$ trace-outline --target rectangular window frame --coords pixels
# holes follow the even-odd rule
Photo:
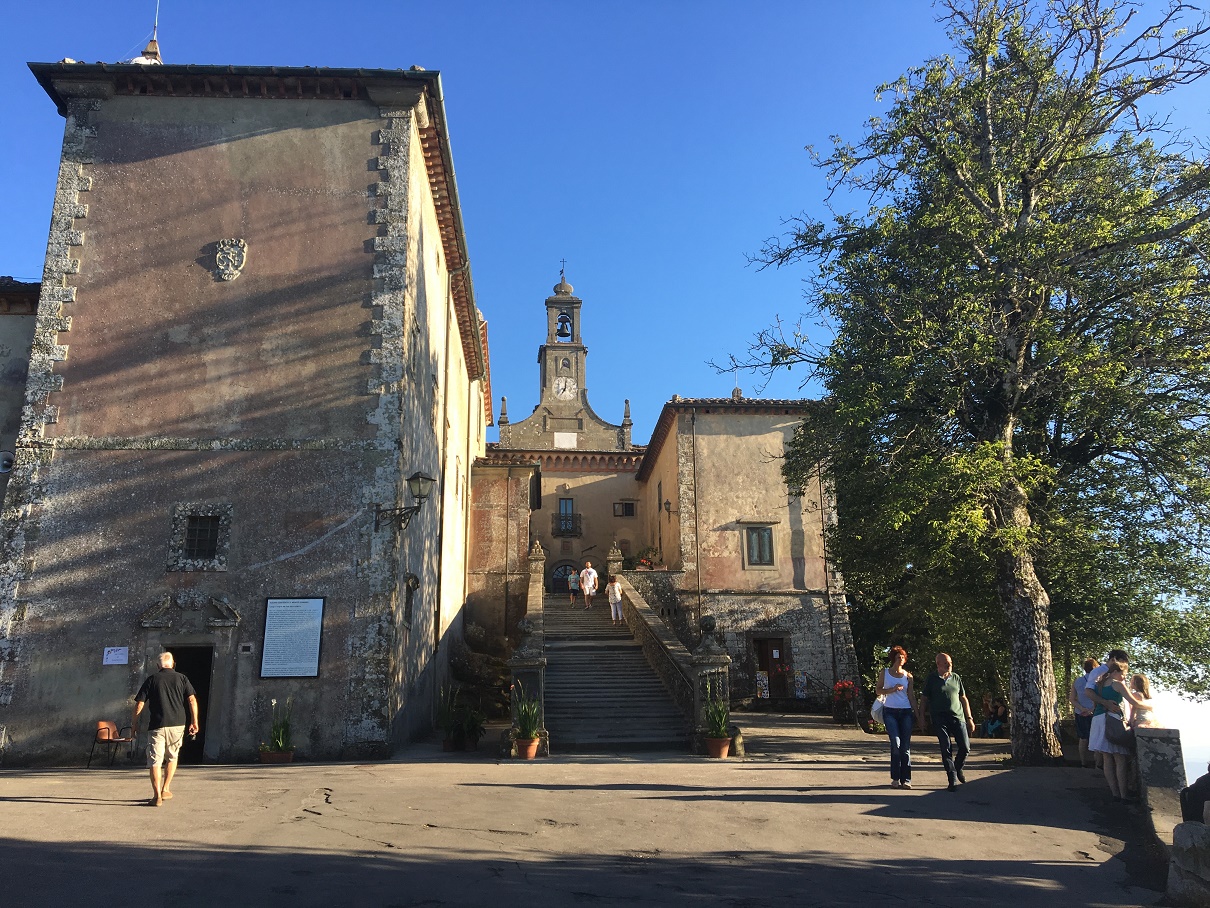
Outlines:
[[[613,516],[619,518],[633,518],[637,516],[637,509],[636,502],[632,500],[624,500],[613,503]]]
[[[741,526],[741,546],[744,570],[777,570],[777,564],[774,525],[770,523],[746,523]]]
[[[166,569],[171,572],[227,571],[233,512],[233,505],[229,503],[182,502],[175,505],[173,511]],[[190,518],[217,518],[217,531],[213,558],[192,557],[189,551],[188,544]]]

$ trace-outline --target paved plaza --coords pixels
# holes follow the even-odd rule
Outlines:
[[[491,753],[443,754],[435,740],[412,745],[390,762],[183,767],[174,784],[175,798],[159,809],[145,806],[151,786],[136,767],[0,771],[1,903],[9,908],[94,903],[181,908],[221,906],[666,905],[930,905],[1122,906],[1160,903],[1164,867],[1148,844],[1137,809],[1111,803],[1099,773],[1073,768],[1004,768],[1005,742],[975,742],[966,785],[950,794],[931,737],[914,740],[916,767],[912,791],[890,790],[885,741],[808,716],[737,715],[751,753],[743,759],[715,761],[673,753],[554,757],[530,763],[497,759]]]

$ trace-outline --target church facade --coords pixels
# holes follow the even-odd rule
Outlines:
[[[780,458],[811,400],[746,400],[738,391],[728,399],[674,398],[664,406],[648,446],[633,445],[628,400],[621,424],[610,424],[597,415],[588,401],[587,347],[580,331],[583,302],[563,278],[544,302],[546,335],[538,350],[539,400],[531,415],[511,423],[502,399],[499,444],[489,446],[477,467],[527,468],[529,544],[539,543],[546,555],[544,582],[549,594],[567,593],[567,576],[589,563],[603,570],[607,553],[616,546],[627,565],[637,568],[654,563],[655,570],[632,570],[626,575],[688,643],[695,643],[699,619],[711,616],[732,660],[732,693],[738,696],[826,700],[836,680],[855,677],[855,661],[842,578],[828,562],[824,532],[835,516],[835,504],[822,481],[802,496],[791,496],[780,473]],[[520,611],[515,602],[508,609],[468,612],[468,618],[510,634]],[[472,554],[474,568],[489,576],[495,556]],[[519,541],[511,549],[514,574],[524,562]],[[511,523],[519,528],[525,517],[518,508]]]

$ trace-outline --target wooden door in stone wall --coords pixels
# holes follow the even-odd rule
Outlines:
[[[766,673],[770,698],[787,698],[793,696],[791,664],[784,645],[784,638],[755,638],[753,643],[758,671]]]

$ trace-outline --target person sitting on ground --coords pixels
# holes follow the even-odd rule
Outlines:
[[[982,701],[981,705],[982,715],[978,730],[980,737],[990,737],[987,730],[989,722],[993,719],[992,698],[991,692],[985,692],[982,696]]]
[[[988,738],[1008,737],[1009,713],[1007,705],[1003,698],[997,697],[992,700],[992,718],[988,725]]]
[[[1180,800],[1183,822],[1206,822],[1206,805],[1210,798],[1210,763],[1207,767],[1208,772],[1200,777],[1191,785],[1181,790]]]

